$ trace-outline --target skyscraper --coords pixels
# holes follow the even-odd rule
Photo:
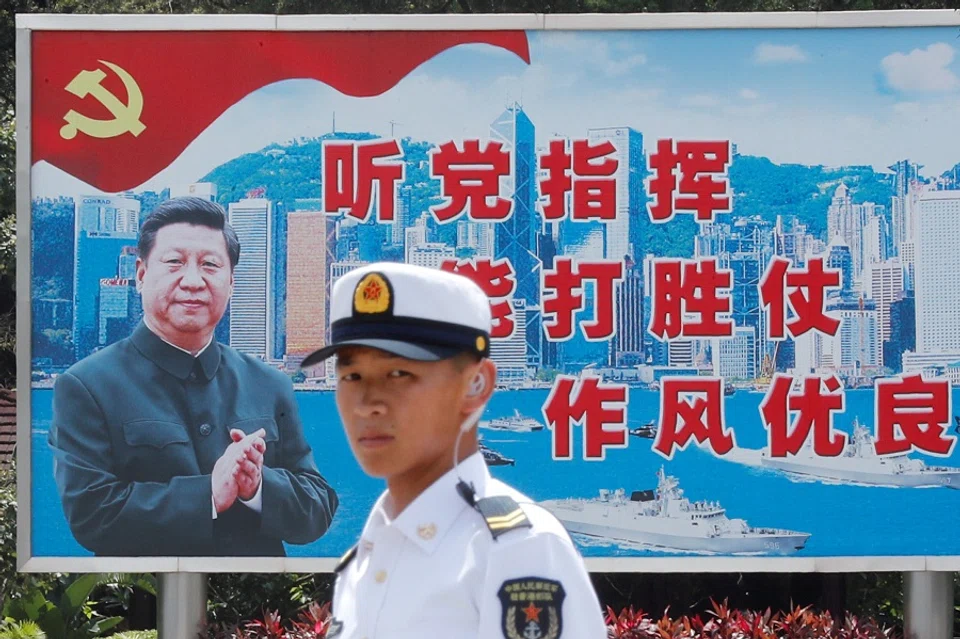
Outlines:
[[[899,255],[903,243],[912,239],[912,232],[908,232],[908,197],[915,184],[919,181],[919,170],[923,167],[908,160],[901,160],[888,167],[894,174],[894,194],[891,201],[892,221],[892,240],[894,255]]]
[[[868,202],[863,205],[865,214],[865,225],[863,231],[863,257],[864,261],[863,272],[864,278],[868,277],[868,271],[871,264],[883,262],[890,256],[891,250],[890,232],[889,223],[887,219],[885,207]]]
[[[667,346],[669,362],[669,366],[674,367],[689,367],[694,365],[694,341],[689,340],[673,340],[668,342]]]
[[[844,298],[839,296],[828,302],[826,309],[829,315],[840,319],[840,327],[835,336],[823,335],[823,348],[821,365],[848,375],[862,375],[865,369],[875,369],[882,364],[882,346],[879,337],[880,330],[878,313],[873,300]]]
[[[512,382],[521,381],[526,378],[527,311],[525,299],[515,298],[510,301],[513,308],[514,332],[509,338],[491,340],[490,351],[491,359],[496,363],[498,382]]]
[[[732,272],[731,305],[731,317],[736,327],[753,327],[752,335],[756,342],[747,352],[752,353],[754,359],[749,368],[759,372],[763,355],[767,352],[764,331],[764,311],[759,294],[759,285],[773,251],[775,232],[769,223],[757,217],[738,219],[734,225],[723,223],[703,225],[700,234],[696,237],[695,252],[696,257],[716,257],[718,269],[728,269]]]
[[[427,243],[427,232],[426,215],[422,215],[416,222],[414,226],[410,227],[405,230],[405,240],[404,245],[405,249],[404,260],[407,263],[411,263],[411,257],[413,249]]]
[[[881,364],[882,350],[879,339],[879,317],[873,300],[845,295],[835,295],[827,301],[826,310],[829,316],[840,320],[840,326],[835,335],[829,335],[816,331],[809,331],[796,338],[796,365],[798,374],[825,371],[857,376],[876,373]]]
[[[517,276],[516,297],[520,297],[530,304],[538,304],[541,272],[541,263],[536,254],[536,234],[540,224],[534,208],[537,197],[537,161],[535,149],[535,126],[518,103],[508,107],[490,126],[490,140],[502,143],[504,150],[510,153],[512,173],[510,177],[501,180],[500,197],[513,200],[512,214],[508,220],[497,223],[495,227],[495,259],[510,259]]]
[[[405,237],[404,230],[411,225],[413,221],[412,200],[412,186],[406,185],[399,188],[399,195],[396,207],[394,223],[391,226],[391,240],[394,245],[403,245]]]
[[[915,299],[912,291],[907,290],[901,293],[896,300],[890,304],[889,314],[890,336],[883,346],[883,364],[895,373],[900,373],[903,369],[902,363],[904,351],[916,351],[916,312]]]
[[[272,206],[270,201],[265,199],[244,199],[229,205],[229,222],[236,232],[242,249],[241,259],[234,272],[234,290],[230,305],[230,345],[243,353],[266,360],[272,355],[274,317],[272,299],[272,280],[270,276],[270,267],[272,260]]]
[[[326,286],[329,269],[329,252],[318,246],[318,240],[326,236],[328,221],[327,216],[320,212],[293,212],[288,217],[287,275],[286,280],[287,293],[286,298],[286,352],[288,365],[296,366],[308,355],[326,344],[327,299]]]
[[[836,189],[834,197],[828,210],[828,241],[832,242],[835,238],[840,237],[849,248],[851,259],[851,290],[854,281],[859,282],[865,265],[864,243],[864,232],[867,222],[864,205],[854,204],[846,186],[841,183]]]
[[[643,271],[630,260],[627,265],[623,280],[617,293],[616,316],[617,327],[615,337],[612,341],[612,365],[617,366],[630,366],[643,364],[645,327],[643,309]]]
[[[134,246],[125,246],[121,251],[119,259],[118,277],[124,279],[134,280],[136,277],[137,248]]]
[[[216,184],[207,182],[195,183],[187,185],[175,185],[170,188],[170,197],[172,198],[188,196],[197,197],[215,202],[218,194],[218,189]]]
[[[141,299],[136,289],[134,280],[123,278],[102,278],[100,282],[98,318],[98,334],[97,347],[103,347],[111,344],[130,335],[143,316]]]
[[[916,277],[916,310],[917,352],[927,354],[960,354],[960,278],[956,277],[960,269],[960,253],[956,249],[956,239],[960,234],[960,191],[929,191],[922,194],[919,201],[918,238],[915,269]]]
[[[618,166],[615,176],[617,188],[617,209],[616,220],[604,223],[604,255],[606,259],[621,260],[627,255],[633,257],[643,254],[641,231],[646,204],[644,185],[646,166],[643,149],[643,138],[641,133],[629,127],[593,128],[588,130],[588,141],[592,146],[607,141],[613,144],[616,152],[611,156],[618,160]]]
[[[271,323],[267,328],[272,333],[270,343],[269,359],[281,361],[286,353],[287,273],[287,223],[288,214],[287,207],[283,202],[275,204],[271,218],[271,242],[268,272],[271,282],[270,289]],[[323,237],[322,233],[311,239],[317,240]]]
[[[834,269],[840,271],[841,281],[840,283],[843,293],[848,294],[853,290],[854,281],[852,252],[849,245],[845,241],[842,236],[836,235],[831,240],[827,248],[826,265],[826,269]]]
[[[712,358],[714,375],[729,379],[751,380],[757,377],[756,364],[757,360],[756,351],[757,340],[754,326],[739,327],[735,328],[733,337],[712,339]]]
[[[867,291],[871,299],[875,301],[880,323],[880,341],[886,341],[890,339],[890,305],[899,298],[904,291],[903,280],[903,269],[899,260],[894,259],[871,265],[869,271],[869,284]]]
[[[139,225],[140,202],[132,198],[113,196],[82,196],[77,198],[75,207],[74,314],[73,334],[74,354],[77,360],[84,358],[98,347],[99,335],[100,283],[102,279],[116,278],[122,267],[125,274],[129,272],[129,250],[136,247]]]
[[[801,223],[795,216],[789,216],[786,221],[778,215],[773,234],[773,253],[790,260],[794,267],[799,267],[805,264],[806,256],[813,253],[812,241],[814,238],[807,233],[807,227]]]
[[[439,269],[444,260],[455,258],[455,249],[447,245],[440,243],[424,243],[412,248],[409,253],[409,264]]]

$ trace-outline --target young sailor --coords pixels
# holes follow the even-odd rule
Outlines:
[[[607,633],[601,608],[580,554],[557,518],[490,474],[478,446],[477,423],[494,389],[497,367],[489,357],[491,322],[490,303],[482,290],[465,276],[401,263],[376,263],[347,273],[333,287],[331,303],[331,343],[303,361],[306,368],[336,353],[336,402],[352,451],[366,474],[386,480],[386,490],[374,505],[357,544],[339,561],[333,606],[334,623],[327,636],[348,639],[406,639],[432,637],[455,639],[606,639]]]

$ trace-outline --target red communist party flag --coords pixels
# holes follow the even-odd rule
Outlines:
[[[232,105],[263,86],[286,79],[313,78],[353,97],[375,96],[389,90],[416,67],[436,55],[459,44],[481,43],[504,48],[529,63],[528,42],[524,31],[270,32],[38,32],[32,35],[32,164],[43,160],[104,191],[117,192],[138,186],[168,166],[198,135]]]

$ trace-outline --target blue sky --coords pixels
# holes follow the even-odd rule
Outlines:
[[[536,126],[539,145],[556,135],[583,137],[590,127],[631,126],[644,133],[648,150],[659,137],[715,139],[729,137],[744,154],[764,155],[779,163],[827,164],[867,164],[881,168],[907,156],[939,174],[960,160],[960,28],[939,27],[884,29],[631,31],[530,32],[531,65],[511,53],[485,45],[459,46],[425,63],[389,92],[372,98],[349,98],[313,80],[286,81],[266,87],[246,97],[213,123],[174,163],[145,186],[153,188],[195,180],[214,167],[238,155],[299,136],[317,136],[331,131],[332,112],[336,111],[338,130],[366,130],[388,136],[390,119],[396,122],[396,135],[436,141],[487,135],[489,123],[513,100],[520,100]],[[47,166],[34,173],[39,195],[88,189]]]

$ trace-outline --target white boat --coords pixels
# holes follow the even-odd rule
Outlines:
[[[526,432],[543,430],[544,426],[540,421],[521,415],[519,411],[515,409],[513,416],[502,417],[480,422],[480,428],[516,432]]]
[[[760,458],[761,466],[794,474],[843,482],[900,487],[934,487],[943,486],[960,489],[960,468],[941,466],[929,466],[923,461],[904,454],[881,456],[876,453],[871,431],[855,419],[853,432],[843,452],[837,457],[818,457],[813,450],[811,437],[796,455],[772,458],[768,450],[762,451]]]
[[[794,553],[805,546],[810,534],[785,529],[753,527],[742,519],[730,519],[719,503],[706,501],[692,502],[684,497],[677,478],[665,474],[663,467],[658,473],[657,490],[635,491],[628,498],[623,488],[613,491],[601,490],[598,498],[548,500],[540,503],[556,516],[571,533],[610,540],[629,542],[671,550],[723,554],[765,554],[784,555]]]

